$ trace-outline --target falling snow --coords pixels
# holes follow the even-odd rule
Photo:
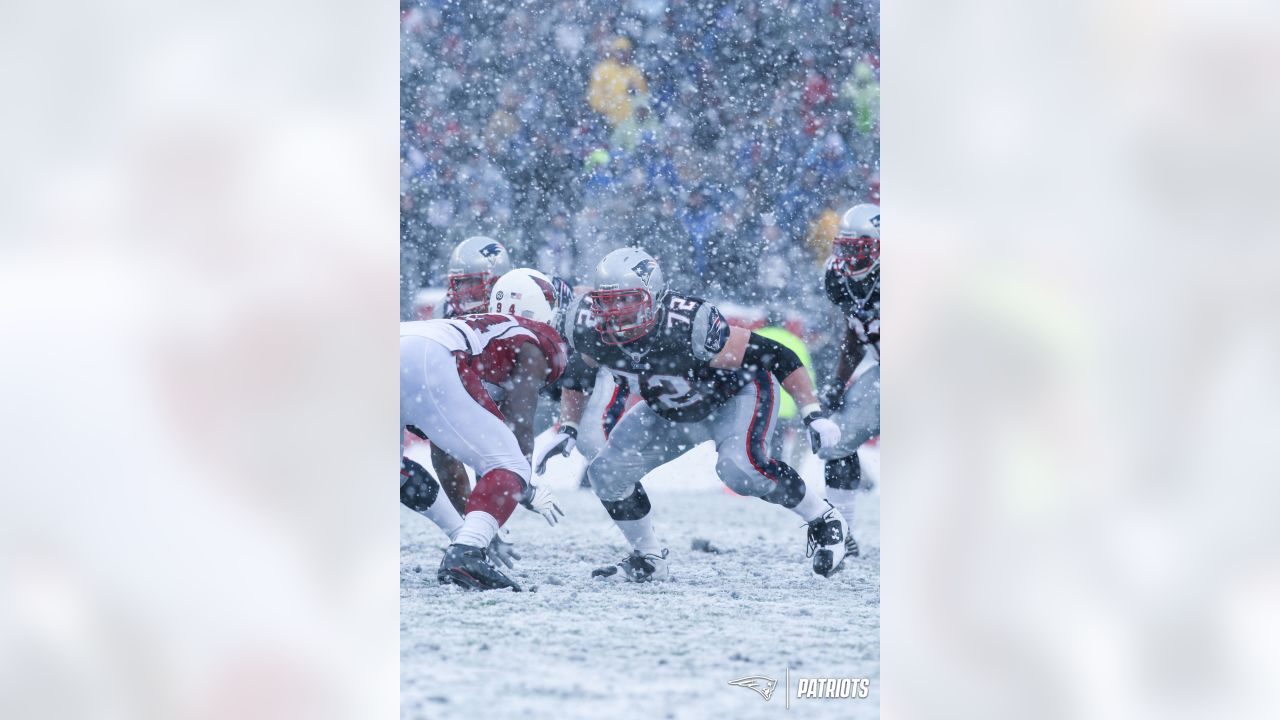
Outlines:
[[[626,545],[591,492],[574,488],[581,456],[551,464],[547,480],[558,493],[568,517],[558,528],[550,528],[532,513],[520,509],[508,525],[523,556],[512,574],[528,591],[476,594],[437,584],[433,574],[447,540],[429,521],[407,510],[402,511],[401,600],[401,682],[403,718],[523,717],[537,719],[659,717],[686,718],[775,716],[783,707],[782,688],[768,704],[750,691],[727,685],[742,676],[765,675],[781,681],[788,666],[794,681],[801,676],[869,677],[872,695],[863,700],[792,700],[802,717],[871,718],[879,716],[879,492],[862,495],[853,531],[864,552],[830,580],[814,576],[804,557],[804,534],[794,515],[776,506],[726,493],[715,476],[713,448],[706,444],[647,477],[658,533],[672,551],[672,582],[648,586],[592,580],[590,569],[623,556]],[[807,480],[820,482],[821,466],[812,459],[800,468]],[[712,541],[724,551],[714,555],[691,549],[696,539]],[[878,451],[863,449],[869,476],[878,467]]]
[[[808,363],[818,386],[834,376],[848,317],[826,295],[823,272],[842,213],[858,203],[879,204],[879,0],[574,0],[513,2],[401,0],[401,321],[441,317],[449,254],[462,239],[482,234],[503,243],[515,267],[534,267],[586,291],[600,258],[621,247],[640,247],[655,258],[670,291],[708,300],[734,325],[790,331],[812,358]],[[554,460],[545,481],[558,495],[568,517],[555,529],[521,509],[507,525],[524,557],[511,574],[529,591],[468,593],[435,581],[446,536],[423,517],[402,508],[401,599],[402,715],[407,718],[765,717],[783,709],[783,688],[769,701],[728,681],[748,676],[870,678],[870,699],[807,701],[805,716],[852,718],[879,716],[879,491],[860,493],[851,527],[863,553],[830,579],[815,575],[805,555],[805,529],[796,515],[777,505],[734,495],[717,478],[715,449],[706,443],[645,477],[656,533],[671,553],[672,582],[641,585],[592,580],[590,570],[623,558],[627,544],[593,492],[576,487],[582,456]],[[824,487],[822,463],[805,448],[790,456],[811,489]],[[878,479],[878,449],[863,446],[864,476]],[[554,403],[542,402],[534,426],[541,431],[554,421]],[[792,407],[782,426],[803,432]],[[419,444],[407,452],[431,467]],[[874,330],[878,355],[878,273]]]

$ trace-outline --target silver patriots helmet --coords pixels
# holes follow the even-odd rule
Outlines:
[[[864,276],[878,268],[880,245],[880,207],[870,204],[859,204],[845,212],[841,219],[837,233],[833,243],[831,265],[841,275],[847,278],[858,278]]]
[[[497,279],[511,270],[511,262],[506,248],[498,240],[485,236],[472,236],[459,243],[452,252],[447,268],[447,299],[457,314],[484,313],[486,308],[492,288]]]
[[[637,248],[622,248],[606,255],[595,268],[594,287],[587,297],[603,342],[613,345],[622,345],[642,338],[650,331],[656,322],[657,299],[666,288],[664,275],[656,260],[648,253]]]

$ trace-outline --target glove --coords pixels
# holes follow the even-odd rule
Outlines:
[[[531,481],[521,504],[528,509],[543,516],[551,526],[555,526],[564,515],[563,511],[559,508],[557,499],[550,489],[544,486],[536,485]]]
[[[841,436],[841,432],[838,426],[830,420],[817,404],[810,404],[804,408],[804,422],[809,431],[812,452],[817,453],[823,447],[833,447],[839,444]]]
[[[578,431],[576,423],[564,422],[550,443],[540,452],[535,454],[534,468],[537,475],[543,475],[548,459],[555,454],[559,454],[568,457],[575,446]]]
[[[504,565],[509,569],[513,568],[515,560],[521,559],[521,555],[515,550],[514,545],[505,538],[509,536],[509,531],[504,528],[499,531],[488,546],[488,556],[492,559],[496,560]]]
[[[843,406],[845,386],[834,382],[823,386],[820,392],[820,399],[822,406],[833,412],[837,411]]]

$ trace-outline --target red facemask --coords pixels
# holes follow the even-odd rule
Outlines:
[[[652,297],[648,291],[643,289],[612,290],[592,291],[588,297],[598,330],[604,343],[612,345],[628,344],[645,336],[656,322]]]
[[[448,275],[447,298],[457,314],[483,313],[487,310],[489,294],[496,280],[487,272]]]
[[[833,245],[834,267],[839,273],[847,277],[858,277],[870,271],[878,260],[880,243],[878,239],[869,237],[836,237]]]

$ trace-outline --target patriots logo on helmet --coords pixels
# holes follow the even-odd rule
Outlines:
[[[737,680],[731,681],[728,684],[749,689],[757,693],[763,697],[766,702],[770,700],[777,684],[777,680],[763,676],[749,676]]]
[[[479,250],[479,254],[483,257],[492,259],[502,255],[502,249],[499,243],[493,242],[484,246]]]
[[[869,219],[870,224],[871,224],[878,229],[880,228],[880,215],[878,214]]]
[[[650,278],[657,266],[656,261],[650,258],[644,258],[630,269],[648,286]]]

